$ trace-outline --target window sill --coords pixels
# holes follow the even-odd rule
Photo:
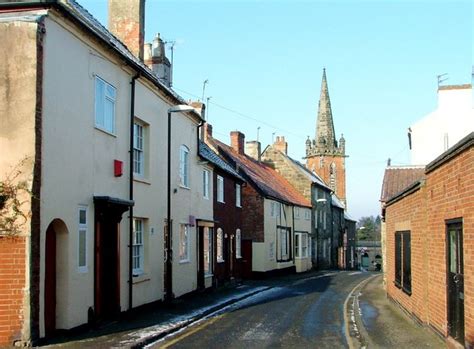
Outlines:
[[[139,274],[138,273],[133,276],[132,283],[134,285],[150,281],[151,280],[147,275],[142,272],[143,273]]]
[[[208,200],[211,198],[203,196],[203,199]]]
[[[223,263],[226,261],[223,259],[217,259],[217,263]]]
[[[84,267],[78,267],[77,272],[80,274],[84,274],[88,273],[88,267],[86,266]]]
[[[210,278],[214,276],[214,274],[205,274],[204,277],[206,278]]]
[[[236,256],[236,259],[242,259],[242,256]]]
[[[403,292],[409,296],[413,295],[412,294],[411,290],[409,290],[404,287],[401,288]]]
[[[191,190],[190,187],[180,184],[179,187],[183,189],[190,190]]]
[[[393,281],[394,286],[400,289],[401,289],[401,284],[399,282],[395,281]]]
[[[180,264],[189,264],[190,262],[190,260],[188,259],[184,260],[180,260],[179,263]]]
[[[135,173],[134,175],[134,179],[133,177],[134,182],[137,182],[149,185],[151,185],[151,182],[147,180],[144,178],[140,177],[136,177]]]
[[[240,205],[236,205],[237,208],[242,208],[242,206]]]
[[[116,138],[117,138],[117,135],[100,127],[96,125],[95,124],[94,128],[99,131],[103,133],[113,137]]]
[[[223,201],[217,200],[218,203],[225,204],[225,201]]]

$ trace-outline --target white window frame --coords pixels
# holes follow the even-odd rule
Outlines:
[[[77,259],[78,273],[84,273],[88,272],[88,262],[87,264],[88,257],[88,252],[87,245],[88,239],[87,218],[87,206],[79,206],[78,213],[78,242],[77,253],[78,251]],[[81,264],[80,256],[81,254],[81,238],[82,234],[84,239],[84,264]],[[84,212],[85,216],[84,222],[81,222],[81,212]]]
[[[180,224],[179,237],[179,262],[182,263],[186,263],[190,262],[190,258],[189,254],[190,250],[189,245],[190,245],[189,240],[189,225],[187,224]]]
[[[300,212],[299,207],[295,207],[295,211],[294,209],[295,215],[295,219],[299,219],[300,217]]]
[[[145,220],[141,218],[133,218],[133,238],[132,251],[133,249],[132,258],[132,263],[133,267],[132,272],[135,277],[144,273],[144,252],[145,230]]]
[[[289,260],[289,243],[288,239],[290,238],[291,239],[289,232],[286,228],[280,228],[279,231],[279,236],[280,242],[279,246],[280,254],[279,259],[280,261],[284,261]]]
[[[189,189],[189,148],[185,145],[184,144],[180,146],[180,166],[179,170],[180,178],[180,184],[181,186]]]
[[[236,184],[236,207],[242,208],[241,203],[241,186],[240,184]]]
[[[281,205],[279,202],[272,201],[271,204],[271,217],[277,218],[280,217]]]
[[[305,220],[310,220],[311,218],[311,211],[310,209],[306,209],[305,207],[304,212],[304,216]]]
[[[141,177],[145,176],[145,140],[146,135],[145,134],[146,130],[145,125],[135,120],[134,125],[133,152],[133,171],[134,175]]]
[[[111,134],[115,134],[116,106],[116,88],[112,85],[103,79],[96,75],[95,78],[95,91],[94,89],[95,97],[95,127],[104,131]],[[107,103],[111,103],[112,107],[112,111],[111,115],[106,115],[105,107]],[[103,89],[101,96],[99,93],[99,89]],[[112,120],[108,120],[109,117]]]
[[[236,229],[235,239],[236,249],[236,258],[238,259],[242,258],[241,241],[242,240],[241,235],[241,229]]]
[[[217,176],[217,201],[222,203],[226,202],[224,200],[224,179],[222,176],[218,175]]]
[[[210,197],[209,192],[210,194],[209,182],[210,184],[209,178],[210,180],[210,171],[206,169],[204,169],[203,172],[203,198],[209,200]]]
[[[309,245],[310,239],[309,234],[306,232],[296,232],[295,235],[295,257],[299,259],[306,258],[308,258],[311,254],[307,252],[310,250],[310,243]]]
[[[222,229],[220,228],[217,229],[216,242],[216,255],[217,261],[218,263],[222,263],[225,262],[224,257],[224,234]]]

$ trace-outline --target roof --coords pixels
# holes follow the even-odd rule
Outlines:
[[[391,198],[400,193],[410,186],[424,177],[424,166],[391,166],[386,168],[383,181],[380,201],[387,202]]]
[[[200,140],[199,143],[199,155],[211,163],[239,180],[244,181],[244,180],[235,170],[232,166],[231,166],[222,158],[216,153],[206,144]]]
[[[328,191],[332,191],[332,189],[325,184],[325,183],[316,173],[312,172],[308,169],[302,164],[298,161],[294,159],[283,153],[282,154],[286,157],[298,167],[305,176],[314,183],[328,190]]]
[[[95,18],[87,10],[74,0],[17,0],[13,2],[0,3],[0,7],[9,8],[23,8],[43,6],[43,7],[52,6],[66,12],[80,23],[94,35],[110,48],[120,55],[133,67],[141,73],[141,75],[149,80],[169,97],[179,104],[189,104],[173,90],[162,83],[150,68],[149,68],[138,58],[131,53],[126,46]],[[201,116],[196,112],[190,112],[195,116],[202,120]]]
[[[331,195],[331,202],[332,206],[339,207],[337,208],[345,209],[345,206],[336,195]]]
[[[211,141],[224,153],[225,157],[229,158],[235,165],[235,166],[247,181],[253,185],[263,196],[292,205],[311,207],[311,203],[290,184],[287,180],[271,167],[248,156],[239,154],[229,146],[214,138]]]
[[[471,89],[472,87],[472,85],[470,84],[462,84],[460,85],[446,85],[440,86],[439,85],[438,90],[452,90],[467,89]]]
[[[474,132],[471,132],[457,143],[450,148],[435,159],[426,166],[426,173],[429,173],[458,155],[465,150],[473,146],[474,146]]]
[[[348,215],[346,211],[344,214],[344,217],[347,222],[348,221],[357,222],[356,220],[352,218],[349,214]]]

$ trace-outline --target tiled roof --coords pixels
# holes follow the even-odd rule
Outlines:
[[[223,159],[211,149],[208,145],[201,141],[199,141],[199,155],[203,158],[207,160],[211,163],[239,180],[244,181],[244,180],[235,170],[232,166],[231,166]]]
[[[278,200],[289,204],[293,204],[298,206],[311,207],[311,203],[301,194],[281,175],[269,166],[261,162],[259,162],[248,156],[239,154],[229,146],[215,139],[210,140],[233,162],[241,174],[250,182],[266,197]]]
[[[407,188],[411,185],[424,177],[424,166],[402,166],[398,167],[392,166],[394,167],[387,167],[385,171],[382,187],[381,196],[380,201],[387,202],[391,198],[402,191]]]

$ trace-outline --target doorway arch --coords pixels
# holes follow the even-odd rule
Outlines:
[[[58,271],[57,273],[58,257],[58,241],[62,248],[63,246],[62,240],[68,237],[67,236],[68,230],[66,224],[60,219],[54,219],[49,225],[46,231],[45,242],[45,275],[44,298],[44,310],[45,336],[50,337],[53,335],[56,329],[56,319],[57,289]]]

